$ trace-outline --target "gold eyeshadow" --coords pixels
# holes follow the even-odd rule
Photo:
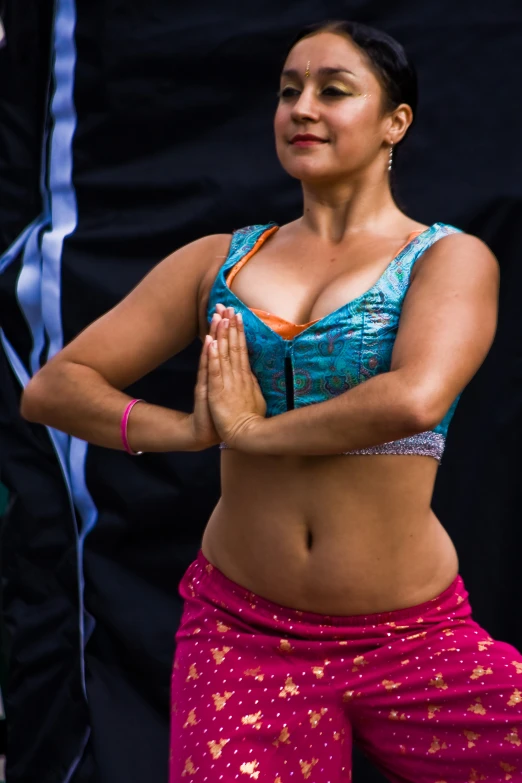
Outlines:
[[[340,90],[346,94],[355,94],[352,88],[349,87],[345,84],[341,82],[337,83],[333,82],[329,82],[322,87],[322,89],[326,89],[332,87]]]
[[[343,95],[349,97],[363,97],[365,98],[370,97],[370,94],[358,92],[355,88],[350,87],[343,83],[328,82],[320,87],[319,93],[330,88],[332,88],[339,91]],[[294,97],[292,96],[283,96],[282,93],[288,89],[300,91],[300,87],[293,84],[285,84],[278,92],[279,97]]]

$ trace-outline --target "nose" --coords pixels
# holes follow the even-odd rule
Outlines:
[[[312,85],[307,85],[302,91],[299,97],[293,105],[291,114],[293,121],[300,122],[307,120],[313,120],[315,121],[319,119],[319,113],[318,106],[313,93]]]

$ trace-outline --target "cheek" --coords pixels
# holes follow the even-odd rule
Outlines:
[[[279,105],[276,110],[274,117],[274,131],[276,136],[281,136],[284,132],[287,126],[288,120],[288,112],[283,105]]]
[[[377,129],[373,113],[369,107],[361,106],[354,107],[349,105],[336,112],[332,112],[329,118],[329,125],[337,145],[342,147],[344,143],[351,143],[364,144],[371,141],[377,132]]]

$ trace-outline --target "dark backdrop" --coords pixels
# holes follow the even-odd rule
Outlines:
[[[349,3],[313,0],[174,4],[168,0],[7,0],[3,11],[8,43],[0,52],[0,398],[0,478],[11,493],[0,542],[4,616],[8,637],[10,672],[6,698],[10,735],[8,778],[11,783],[137,783],[166,780],[168,748],[168,688],[175,633],[181,608],[177,593],[178,580],[196,552],[204,526],[219,495],[218,448],[195,454],[148,454],[136,460],[121,452],[96,448],[18,417],[20,389],[43,362],[128,292],[161,257],[196,237],[273,219],[282,224],[300,214],[300,188],[278,168],[271,129],[279,71],[286,44],[300,25],[327,17],[350,18],[380,26],[403,42],[419,67],[420,101],[416,124],[397,165],[400,197],[411,217],[424,222],[446,221],[482,237],[499,257],[502,278],[499,328],[491,353],[463,395],[453,421],[435,489],[433,507],[457,545],[476,619],[492,634],[522,648],[520,548],[521,391],[522,109],[520,105],[522,6],[518,0],[489,2],[355,0]],[[135,396],[190,411],[199,347],[196,343],[129,389]],[[354,781],[382,781],[356,753]]]

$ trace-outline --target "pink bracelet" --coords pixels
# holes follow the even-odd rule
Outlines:
[[[141,399],[133,399],[127,405],[123,414],[121,422],[121,436],[125,450],[130,454],[134,456],[140,455],[144,452],[140,451],[136,452],[132,450],[129,444],[127,436],[127,427],[129,415],[134,405],[139,402],[144,401]]]

